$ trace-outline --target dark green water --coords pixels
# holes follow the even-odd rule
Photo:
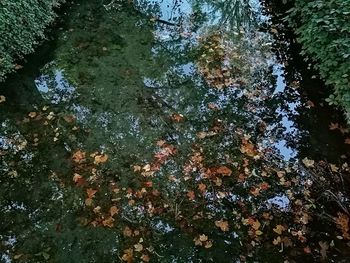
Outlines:
[[[133,4],[121,2],[85,1],[69,5],[47,41],[23,64],[24,68],[0,85],[0,94],[7,98],[0,105],[0,213],[0,259],[4,262],[320,262],[349,262],[349,243],[346,226],[349,213],[349,145],[344,143],[349,134],[338,113],[323,104],[323,96],[312,91],[319,84],[287,50],[279,49],[280,44],[266,26],[270,20],[264,16],[258,3],[242,1],[140,1]],[[339,123],[330,130],[330,123]]]

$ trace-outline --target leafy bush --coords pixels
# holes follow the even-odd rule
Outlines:
[[[0,81],[4,80],[6,74],[14,70],[15,68],[15,61],[22,58],[25,55],[31,53],[40,40],[44,38],[44,31],[47,25],[51,23],[55,17],[54,8],[58,6],[62,0],[1,0],[0,5]]]
[[[288,18],[287,19],[295,30],[299,41],[303,47],[303,52],[314,60],[316,68],[326,83],[334,88],[333,94],[326,100],[331,104],[339,105],[345,110],[348,120],[350,120],[350,0],[295,0],[293,8],[289,10]]]

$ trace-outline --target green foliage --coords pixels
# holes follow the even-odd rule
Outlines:
[[[0,42],[0,81],[4,80],[6,74],[14,70],[15,68],[15,62],[19,59],[23,58],[24,55],[31,53],[40,40],[44,38],[44,31],[46,26],[52,22],[55,17],[54,8],[58,6],[62,0],[43,0],[39,1],[35,0],[19,0],[15,1],[11,0],[2,0],[0,3],[0,33],[1,37]]]
[[[315,1],[303,0],[296,0],[293,7],[289,12],[288,18],[295,30],[299,41],[303,47],[303,53],[314,59],[315,63],[315,67],[319,72],[322,78],[325,79],[326,83],[334,88],[333,94],[326,100],[331,104],[338,105],[345,110],[348,120],[350,119],[350,0],[319,0]]]

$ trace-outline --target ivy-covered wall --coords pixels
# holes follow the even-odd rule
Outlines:
[[[290,9],[286,18],[296,33],[298,41],[302,44],[304,54],[311,58],[315,67],[329,86],[333,88],[333,94],[326,100],[331,104],[339,105],[345,111],[347,119],[350,123],[350,0],[283,0],[286,5],[294,2],[294,7]]]
[[[0,82],[4,80],[6,74],[15,70],[17,61],[27,54],[31,53],[36,45],[44,38],[44,30],[53,20],[55,16],[54,8],[64,1],[60,0],[1,0],[0,3]]]

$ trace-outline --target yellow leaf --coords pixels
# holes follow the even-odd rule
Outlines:
[[[97,164],[105,163],[108,159],[108,155],[106,154],[102,154],[100,155],[96,155],[94,158],[94,164],[99,165]]]
[[[280,225],[276,225],[276,227],[272,230],[275,232],[280,235],[281,235],[284,230],[285,232],[285,230],[284,226]]]
[[[256,230],[255,232],[256,236],[257,234],[258,236],[263,234],[263,232],[259,230]]]
[[[258,220],[257,220],[253,222],[252,227],[254,230],[258,230],[260,228],[261,224]]]

